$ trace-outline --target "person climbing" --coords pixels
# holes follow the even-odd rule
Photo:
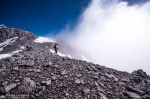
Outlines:
[[[56,43],[54,46],[55,53],[53,53],[58,55],[57,50],[58,48]]]

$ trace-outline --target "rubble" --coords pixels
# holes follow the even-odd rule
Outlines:
[[[32,34],[19,29],[15,29],[13,37],[19,36],[18,41],[14,42],[12,46],[8,46],[5,50],[1,51],[0,53],[6,53],[10,51],[15,51],[18,45],[21,45],[17,48],[20,49],[20,46],[25,46],[25,50],[19,51],[21,52],[16,53],[10,57],[4,58],[0,60],[0,98],[11,99],[13,95],[24,96],[24,99],[150,99],[150,77],[142,70],[137,70],[130,73],[119,71],[96,64],[71,58],[66,57],[62,57],[49,52],[49,48],[53,45],[51,43],[39,44],[33,42],[37,37]],[[6,35],[9,31],[14,31],[13,29],[8,29],[10,30],[5,30],[2,34],[0,29],[0,37],[3,37],[0,42],[4,41],[12,36],[10,34]],[[29,38],[27,42],[25,41]],[[44,46],[49,46],[47,47]]]

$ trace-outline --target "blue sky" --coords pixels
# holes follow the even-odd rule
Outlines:
[[[71,28],[72,27],[75,25],[78,18],[78,17],[88,4],[90,0],[0,0],[0,24],[3,24],[7,26],[7,27],[11,27],[24,29],[32,32],[37,35],[45,35],[51,32],[57,32],[59,31],[66,26],[67,23],[72,24]]]
[[[7,27],[11,27],[23,29],[34,33],[35,34],[41,36],[43,36],[50,33],[58,33],[68,24],[69,24],[69,28],[74,28],[74,26],[78,23],[78,19],[80,15],[85,9],[91,1],[92,0],[0,0],[0,24],[3,24],[7,26]],[[128,0],[128,2],[132,4],[133,3],[141,1],[142,0]],[[127,0],[123,0],[125,1]]]

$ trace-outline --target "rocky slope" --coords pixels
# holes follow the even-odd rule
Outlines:
[[[89,62],[74,59],[64,56],[54,55],[49,49],[47,50],[43,49],[44,45],[50,48],[51,44],[49,43],[43,43],[37,44],[32,41],[38,38],[38,37],[28,32],[24,32],[18,35],[24,35],[19,37],[17,36],[11,36],[9,31],[6,37],[1,33],[7,32],[6,27],[0,30],[0,36],[3,46],[0,53],[1,54],[11,53],[10,52],[12,48],[11,56],[4,58],[0,58],[0,98],[9,99],[150,99],[150,78],[145,72],[141,70],[137,70],[130,74],[130,73],[118,71],[110,68]],[[14,32],[14,35],[19,32]],[[27,42],[21,42],[25,40]],[[8,40],[7,43],[4,41]],[[27,40],[28,36],[30,38]],[[20,42],[17,42],[18,39]]]
[[[49,51],[49,53],[54,53],[53,47],[55,43],[57,43],[59,48],[58,52],[59,56],[64,56],[76,59],[85,60],[89,61],[93,59],[88,55],[88,54],[83,51],[73,47],[62,41],[53,39],[52,38],[40,37],[33,35],[31,32],[19,29],[13,28],[9,28],[3,25],[0,25],[0,53],[0,58],[6,54],[9,54],[15,53],[19,51],[22,51],[23,48],[34,49],[46,51]],[[7,55],[9,56],[11,55]]]

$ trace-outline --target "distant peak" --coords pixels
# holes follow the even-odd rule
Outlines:
[[[0,27],[3,28],[8,28],[3,24],[1,24]]]

